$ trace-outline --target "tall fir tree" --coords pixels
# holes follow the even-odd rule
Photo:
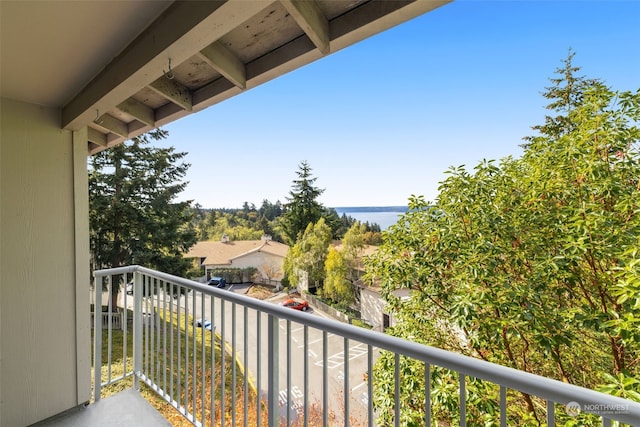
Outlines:
[[[573,65],[573,60],[575,56],[575,52],[570,49],[566,59],[562,61],[562,66],[555,70],[556,76],[549,79],[551,85],[546,87],[546,92],[541,93],[543,97],[551,102],[546,106],[548,111],[556,113],[556,115],[545,115],[545,124],[532,126],[532,129],[541,135],[553,138],[557,138],[574,130],[574,125],[569,116],[571,112],[581,105],[584,95],[586,89],[601,83],[599,79],[586,78],[585,76],[577,75],[581,68]],[[522,145],[525,148],[529,148],[535,136],[529,136],[522,138],[528,142]]]
[[[296,174],[299,177],[293,181],[292,189],[289,193],[288,201],[283,207],[284,213],[281,219],[280,224],[287,243],[291,245],[295,244],[305,231],[309,224],[315,224],[323,215],[325,208],[316,200],[325,191],[313,185],[318,178],[311,176],[312,169],[306,161],[302,161]]]
[[[192,222],[194,212],[190,207],[190,202],[175,202],[175,198],[184,190],[186,183],[182,181],[190,164],[179,163],[187,153],[176,153],[173,148],[159,148],[150,146],[150,140],[161,140],[167,137],[167,132],[159,129],[99,153],[90,158],[89,178],[90,240],[93,268],[114,267],[131,264],[137,264],[182,276],[189,266],[181,255],[196,242],[196,233]]]

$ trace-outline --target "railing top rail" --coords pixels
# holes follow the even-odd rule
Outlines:
[[[598,408],[625,408],[621,413],[607,414],[606,417],[634,425],[640,424],[640,403],[609,395],[592,390],[466,356],[402,339],[385,334],[317,316],[313,316],[260,300],[213,287],[186,279],[140,266],[134,265],[109,269],[97,270],[93,273],[96,278],[100,277],[138,272],[160,280],[172,283],[262,312],[312,327],[403,355],[434,365],[450,369],[469,376],[489,381],[507,388],[533,395],[561,404],[576,402],[582,406],[593,405]]]

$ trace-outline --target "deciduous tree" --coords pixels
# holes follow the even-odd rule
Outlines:
[[[298,285],[302,274],[306,275],[310,287],[320,287],[323,282],[325,274],[325,263],[331,241],[331,230],[326,224],[323,218],[320,218],[317,223],[308,225],[300,240],[289,250],[284,262],[285,273],[288,279],[294,286]]]
[[[637,330],[640,308],[635,290],[638,286],[638,236],[640,232],[640,128],[640,92],[614,92],[598,81],[573,78],[577,68],[570,65],[571,54],[554,86],[568,89],[549,93],[549,98],[559,98],[549,106],[560,115],[535,128],[539,134],[531,138],[522,157],[482,162],[470,171],[463,167],[452,168],[447,179],[441,183],[436,203],[427,203],[422,197],[411,197],[409,211],[385,235],[383,245],[368,263],[368,278],[382,285],[383,293],[400,324],[389,331],[399,336],[567,382],[628,396],[639,396],[640,384],[627,381],[640,376],[640,349]],[[424,375],[407,375],[420,368],[413,362],[402,360],[403,383],[403,413],[407,425],[419,425],[424,415]],[[486,415],[496,408],[497,391],[474,379],[468,384],[470,425],[486,425]],[[457,389],[440,370],[432,371],[432,400],[443,421],[457,423],[455,405]],[[391,359],[383,353],[376,376],[375,401],[383,425],[394,415],[385,398],[394,390],[389,374]],[[517,425],[538,424],[542,418],[534,398],[524,395],[508,409]],[[393,295],[397,288],[411,289],[409,300],[402,300]]]
[[[361,269],[362,257],[365,246],[365,242],[366,226],[357,221],[347,230],[347,231],[342,239],[342,248],[343,256],[347,269],[346,278],[352,283],[359,279],[358,272]]]
[[[348,267],[345,258],[345,254],[334,247],[330,246],[326,257],[325,266],[325,278],[322,290],[322,296],[344,307],[348,307],[353,300],[353,289],[351,283],[347,278],[348,272]]]

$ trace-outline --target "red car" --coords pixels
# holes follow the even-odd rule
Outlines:
[[[281,303],[282,306],[287,307],[294,309],[303,311],[307,311],[309,309],[309,305],[307,301],[301,300],[299,300],[291,298],[286,300]]]

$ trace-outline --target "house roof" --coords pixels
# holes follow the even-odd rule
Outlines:
[[[220,102],[445,4],[451,0],[296,0],[260,1],[255,0],[183,1],[0,1],[0,97],[61,109],[60,127],[69,130],[82,130],[88,127],[88,152],[95,153],[133,137]]]
[[[184,256],[187,258],[205,258],[203,265],[230,265],[232,260],[257,252],[261,252],[284,258],[289,248],[287,245],[278,242],[259,240],[245,240],[243,241],[230,241],[226,242],[218,241],[205,241],[197,242]]]

